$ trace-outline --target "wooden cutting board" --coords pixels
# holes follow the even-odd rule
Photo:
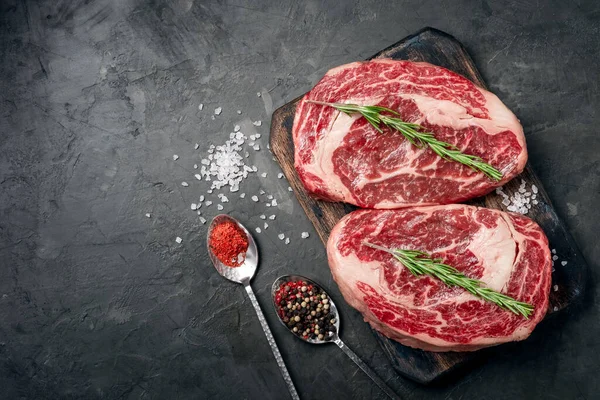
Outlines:
[[[527,215],[533,219],[543,228],[550,242],[551,249],[556,249],[556,257],[552,279],[552,286],[548,314],[560,311],[576,300],[583,292],[587,267],[586,263],[565,226],[559,219],[541,183],[528,163],[523,173],[502,187],[505,193],[511,195],[518,190],[522,180],[526,181],[528,189],[534,183],[540,191],[537,195],[538,204],[533,206]],[[270,146],[297,197],[324,244],[337,221],[356,207],[347,204],[324,202],[309,197],[297,175],[294,166],[294,149],[292,137],[292,130],[294,115],[298,98],[274,111],[271,125]],[[454,37],[433,28],[426,28],[413,35],[409,36],[376,54],[371,58],[388,58],[402,60],[425,61],[449,69],[466,77],[482,88],[486,88],[484,81],[466,50]],[[375,332],[383,349],[390,359],[395,370],[402,375],[421,383],[430,383],[477,360],[483,352],[463,353],[433,353],[406,347]],[[494,193],[470,202],[470,204],[507,211],[500,196]]]

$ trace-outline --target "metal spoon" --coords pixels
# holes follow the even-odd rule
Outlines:
[[[278,307],[276,303],[275,296],[281,285],[290,282],[294,282],[300,280],[305,281],[314,286],[322,288],[329,299],[329,316],[335,319],[335,330],[331,336],[322,339],[314,338],[305,338],[295,334],[293,335],[311,344],[326,344],[332,342],[339,346],[349,358],[353,361],[370,377],[389,398],[394,399],[401,399],[396,394],[382,379],[377,376],[375,372],[360,359],[339,337],[340,317],[336,306],[331,298],[325,291],[322,286],[307,278],[299,275],[284,275],[275,280],[272,286],[271,294],[277,315],[281,323],[285,326],[287,330],[293,333],[281,318],[277,311]]]
[[[214,266],[220,275],[231,281],[243,284],[254,308],[275,358],[282,374],[291,396],[295,400],[299,400],[299,396],[297,392],[281,355],[255,295],[250,285],[250,281],[254,275],[258,264],[258,254],[256,244],[252,236],[249,232],[240,222],[225,214],[215,216],[208,229],[207,242],[208,252]],[[212,230],[216,225],[228,221],[236,223],[246,234],[248,242],[248,247],[244,263],[238,267],[230,267],[222,263],[212,252],[209,243],[209,241]]]

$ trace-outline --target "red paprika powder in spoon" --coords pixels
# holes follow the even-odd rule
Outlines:
[[[230,267],[238,267],[243,264],[248,247],[248,240],[245,232],[236,224],[230,221],[225,221],[213,227],[209,240],[209,245],[214,255],[224,264]]]

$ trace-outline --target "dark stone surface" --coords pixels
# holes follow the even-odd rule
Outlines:
[[[450,32],[465,44],[490,86],[524,123],[532,163],[590,265],[590,283],[582,304],[544,322],[526,342],[494,348],[487,363],[433,388],[420,387],[396,376],[360,315],[344,304],[330,276],[323,247],[315,235],[301,241],[300,232],[313,230],[283,180],[274,178],[279,169],[266,151],[251,152],[250,161],[269,174],[267,179],[254,176],[244,182],[243,191],[251,195],[261,188],[278,198],[277,218],[258,238],[262,262],[253,284],[302,398],[384,398],[376,386],[335,346],[316,347],[300,342],[278,325],[268,297],[270,283],[280,274],[298,272],[314,277],[326,286],[341,308],[344,340],[394,388],[411,398],[468,399],[586,399],[597,398],[600,334],[596,285],[600,271],[598,237],[600,193],[600,96],[600,9],[596,1],[481,2],[463,1],[343,2],[337,1],[272,1],[266,2],[177,0],[169,1],[6,1],[0,4],[0,389],[2,398],[220,398],[286,399],[286,389],[243,287],[224,281],[209,264],[204,243],[206,229],[189,207],[207,187],[193,178],[193,166],[211,143],[221,144],[237,122],[247,134],[257,131],[265,145],[271,111],[309,89],[332,66],[367,57],[426,25]],[[263,223],[257,216],[271,208],[232,196],[224,209],[253,227]],[[287,246],[276,238],[282,231],[293,240]],[[214,120],[209,117],[216,106],[223,106],[223,113]],[[214,205],[203,211],[207,217],[218,213]],[[262,127],[252,127],[251,120],[264,120]]]

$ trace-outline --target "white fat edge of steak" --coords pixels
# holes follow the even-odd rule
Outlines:
[[[328,187],[328,191],[337,193],[338,196],[345,199],[352,199],[353,195],[343,183],[340,178],[334,171],[334,167],[332,157],[333,152],[340,146],[351,127],[357,119],[362,118],[358,115],[354,115],[350,116],[344,113],[338,111],[336,116],[330,125],[323,134],[322,138],[315,144],[315,148],[313,152],[313,162],[304,166],[305,171],[321,177],[327,177]],[[366,105],[369,103],[362,103],[357,99],[354,104]]]

